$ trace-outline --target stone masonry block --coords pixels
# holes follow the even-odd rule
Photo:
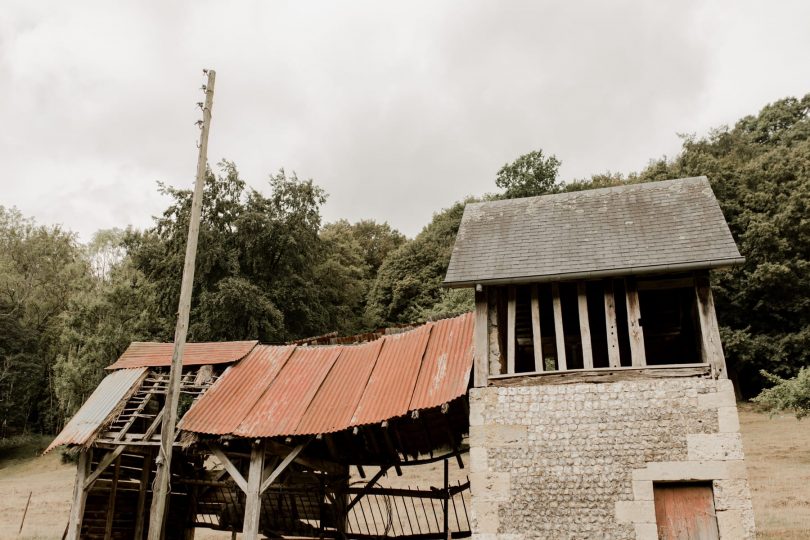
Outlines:
[[[616,520],[621,523],[655,523],[655,510],[653,501],[617,501],[615,505],[615,510]]]
[[[470,472],[474,473],[485,472],[489,471],[487,457],[487,448],[483,447],[474,447],[469,449],[469,462]]]
[[[659,536],[658,535],[657,525],[654,523],[636,523],[635,528],[636,540],[658,540]]]
[[[736,433],[740,431],[740,425],[738,411],[736,406],[730,407],[718,407],[718,423],[719,427],[718,431],[721,433]]]
[[[720,540],[753,540],[754,536],[753,528],[748,526],[748,520],[746,520],[743,512],[739,510],[725,510],[716,512],[718,527],[720,534]]]
[[[633,480],[633,488],[634,500],[654,500],[653,483],[652,481],[644,480]]]
[[[658,462],[648,463],[646,468],[633,470],[632,477],[634,481],[669,481],[726,479],[729,475],[727,463],[723,461],[678,461],[674,462]]]
[[[714,497],[716,510],[751,510],[752,506],[748,482],[745,480],[719,480],[714,482]]]
[[[743,460],[743,453],[741,437],[739,433],[721,433],[717,434],[687,434],[687,452],[689,460]]]
[[[493,504],[489,501],[472,499],[471,507],[472,529],[478,533],[485,534],[497,534],[499,526],[499,509],[497,504]]]
[[[485,422],[485,418],[484,414],[485,410],[485,405],[481,402],[475,402],[471,400],[469,406],[469,422],[470,426],[482,426]]]
[[[718,391],[698,395],[698,407],[702,409],[713,409],[721,407],[736,407],[736,397],[732,386]]]
[[[510,473],[506,472],[482,472],[476,473],[470,472],[469,477],[471,486],[471,493],[474,498],[480,501],[505,501],[509,499],[510,491]]]
[[[525,447],[528,441],[527,426],[523,425],[495,424],[489,424],[482,426],[471,426],[469,440],[470,447],[483,446],[490,448],[497,447]]]

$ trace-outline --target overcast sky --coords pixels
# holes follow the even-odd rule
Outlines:
[[[413,237],[436,211],[468,195],[495,191],[494,175],[503,164],[530,150],[541,149],[562,159],[561,178],[569,180],[608,170],[626,172],[642,169],[651,158],[678,152],[678,133],[704,133],[782,97],[810,93],[810,2],[719,1],[421,2],[166,2],[4,2],[0,14],[0,205],[13,206],[42,223],[59,223],[88,239],[97,228],[146,226],[168,203],[156,191],[156,180],[191,188],[194,175],[203,66],[217,69],[217,82],[208,160],[233,159],[250,186],[266,191],[268,174],[282,167],[316,181],[331,194],[323,212],[327,222],[340,218],[384,220]]]

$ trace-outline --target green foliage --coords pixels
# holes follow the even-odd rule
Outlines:
[[[787,379],[780,378],[763,370],[761,374],[772,383],[775,383],[773,387],[764,390],[752,400],[759,403],[774,412],[789,410],[793,412],[798,419],[810,415],[810,368],[802,367],[797,376]]]
[[[557,192],[561,187],[557,180],[558,170],[562,162],[553,155],[545,157],[542,150],[536,150],[523,155],[510,164],[506,164],[498,171],[495,182],[498,187],[504,190],[503,198],[511,198],[528,197]]]

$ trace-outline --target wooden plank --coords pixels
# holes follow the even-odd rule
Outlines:
[[[711,375],[711,366],[707,364],[674,364],[667,365],[609,368],[595,368],[591,370],[580,370],[552,371],[525,373],[510,376],[503,375],[490,378],[490,386],[512,386],[550,384],[563,384],[594,383],[651,378],[707,377]]]
[[[259,536],[259,531],[261,511],[261,496],[262,476],[264,468],[265,447],[263,441],[252,445],[250,462],[247,483],[243,529],[243,538],[246,540],[258,540]]]
[[[379,480],[383,475],[385,475],[389,467],[385,466],[380,468],[376,474],[367,482],[365,486],[358,491],[356,495],[347,506],[346,512],[350,511],[364,496],[372,490],[374,486]]]
[[[634,366],[641,366],[646,365],[646,360],[643,331],[641,324],[641,317],[640,306],[636,282],[634,278],[626,278],[625,280],[627,315],[631,354],[631,364]]]
[[[696,483],[678,482],[670,483],[653,484],[653,489],[656,521],[658,532],[658,538],[665,540],[695,539],[700,540],[719,540],[719,533],[715,510],[713,492],[711,483]]]
[[[516,321],[516,286],[508,286],[508,292],[507,315],[507,373],[515,373]]]
[[[75,481],[70,515],[66,539],[69,540],[79,540],[81,536],[81,531],[87,492],[85,488],[85,481],[90,469],[91,454],[92,450],[88,449],[79,452],[76,481]]]
[[[307,443],[302,443],[297,446],[289,452],[289,453],[267,478],[261,482],[259,494],[263,493],[284,471],[292,463],[305,447]]]
[[[557,369],[564,372],[567,368],[565,345],[565,339],[561,303],[560,297],[559,284],[555,282],[551,284],[552,294],[552,298],[554,317],[555,333],[557,356]]]
[[[606,325],[608,355],[610,367],[618,367],[621,365],[616,312],[613,282],[610,278],[603,281],[604,289],[604,298]]]
[[[694,278],[690,276],[686,277],[662,279],[639,279],[637,283],[637,290],[641,291],[648,290],[663,290],[677,288],[690,288],[694,286]]]
[[[123,444],[105,455],[95,470],[87,478],[84,484],[84,489],[89,490],[93,484],[109,465],[116,461],[126,448]]]
[[[701,357],[703,361],[712,364],[716,378],[727,378],[726,365],[716,316],[714,303],[708,275],[704,274],[695,277],[695,287],[698,313],[700,326],[699,330],[701,343]]]
[[[120,455],[115,459],[115,464],[112,481],[109,494],[106,515],[104,540],[111,540],[112,536],[113,519],[115,511],[115,505],[117,493],[118,481],[120,473],[120,464],[121,460]]]
[[[475,292],[475,310],[474,357],[474,368],[473,385],[476,387],[486,387],[489,371],[488,317],[488,308],[487,293],[486,288]]]
[[[594,367],[593,362],[593,358],[590,327],[589,322],[587,298],[587,291],[585,282],[581,281],[577,283],[578,306],[578,310],[580,331],[583,355],[583,365],[584,369],[591,369]]]
[[[210,448],[212,452],[217,458],[237,485],[243,492],[247,492],[247,482],[237,468],[222,450],[216,445],[211,445]]]
[[[134,540],[142,540],[144,531],[144,522],[146,506],[146,497],[149,486],[149,480],[151,472],[152,458],[151,452],[143,456],[143,463],[139,485],[137,505],[135,519]]]
[[[539,286],[535,284],[531,286],[531,304],[530,304],[532,324],[532,331],[534,355],[535,371],[544,371],[544,361],[542,347],[542,339],[540,317]]]

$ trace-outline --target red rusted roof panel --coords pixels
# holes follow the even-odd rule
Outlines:
[[[188,431],[220,435],[233,433],[239,425],[249,414],[276,377],[295,350],[295,346],[260,346],[254,348],[248,356],[237,364],[228,368],[221,378],[197,401],[193,405],[180,421],[179,428]]]
[[[357,346],[346,346],[327,376],[305,413],[295,433],[301,435],[336,432],[344,429],[351,424],[351,420],[362,396],[383,344],[383,338],[378,340]]]
[[[258,341],[235,341],[227,342],[187,343],[184,348],[183,361],[183,366],[231,363],[235,362],[243,358],[257,345]],[[174,347],[173,343],[133,342],[116,362],[106,369],[118,369],[142,367],[149,367],[170,366]]]
[[[427,324],[415,330],[385,337],[381,351],[359,404],[352,418],[351,425],[361,425],[377,422],[402,415],[408,412],[416,380],[420,370],[422,360],[432,329],[433,324]]]
[[[474,315],[469,313],[458,317],[439,321],[434,324],[421,366],[421,370],[418,377],[409,409],[414,410],[436,407],[466,393],[473,360],[473,345]]]
[[[300,421],[343,348],[338,346],[329,347],[298,347],[259,400],[233,433],[237,436],[251,436],[266,437],[294,433]]]
[[[142,380],[146,372],[145,368],[119,370],[107,375],[68,423],[47,448],[45,454],[60,445],[72,444],[81,445],[86,443],[102,426],[116,407]]]

